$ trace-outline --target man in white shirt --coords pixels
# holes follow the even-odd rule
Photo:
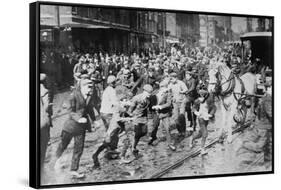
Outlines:
[[[116,94],[115,87],[116,77],[112,75],[110,75],[107,80],[107,83],[108,85],[104,91],[102,97],[100,113],[101,113],[101,117],[104,123],[106,130],[107,130],[111,119],[115,108],[116,110],[119,104],[119,101]]]
[[[170,91],[171,89],[172,95],[173,110],[172,113],[172,121],[173,121],[172,125],[175,125],[179,132],[180,137],[185,135],[186,128],[185,115],[185,94],[187,91],[188,90],[187,87],[183,81],[177,79],[177,74],[175,73],[171,73],[171,78],[169,86]]]

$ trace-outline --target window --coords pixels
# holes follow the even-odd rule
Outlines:
[[[76,7],[72,7],[72,13],[73,15],[77,15],[78,11],[78,8]]]

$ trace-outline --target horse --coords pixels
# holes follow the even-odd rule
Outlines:
[[[251,73],[246,73],[241,76],[239,76],[232,71],[224,62],[219,61],[215,63],[215,66],[211,67],[208,72],[209,78],[208,91],[211,93],[215,93],[218,95],[220,102],[222,114],[221,126],[220,131],[220,135],[222,138],[225,131],[227,135],[227,142],[230,143],[232,142],[232,128],[235,124],[235,115],[239,112],[238,108],[240,100],[250,97],[252,103],[249,115],[253,117],[254,111],[254,96],[256,89],[256,78],[255,74]],[[246,108],[245,117],[246,119],[247,110]]]

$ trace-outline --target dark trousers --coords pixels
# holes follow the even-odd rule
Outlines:
[[[47,149],[49,140],[50,138],[50,127],[46,125],[47,126],[42,127],[40,130],[40,164],[42,170],[43,166],[44,162]]]
[[[187,118],[189,122],[190,120],[190,127],[192,127],[192,125],[195,132],[196,124],[196,116],[192,111],[193,102],[188,102],[187,101],[186,106]]]
[[[166,133],[166,135],[167,143],[170,144],[172,143],[172,139],[170,131],[171,131],[170,122],[170,117],[159,118],[159,115],[156,115],[156,113],[153,119],[153,129],[151,134],[151,138],[155,140],[156,138],[157,140],[157,133],[159,126],[163,127],[165,129]]]
[[[112,150],[113,151],[117,149],[118,147],[119,137],[119,133],[121,129],[119,128],[117,128],[110,133],[112,134],[108,134],[108,135],[101,145],[102,146],[99,146],[95,153],[92,156],[92,157],[97,159],[97,160],[94,160],[94,161],[96,165],[98,164],[98,157],[101,152],[106,149],[108,150]]]
[[[133,149],[136,150],[137,145],[141,137],[145,136],[147,133],[147,124],[143,123],[139,123],[134,125],[134,136]],[[126,154],[128,149],[131,147],[131,143],[130,139],[128,135],[126,135],[125,139],[123,141],[123,147],[121,153],[121,157],[125,157]]]
[[[133,148],[136,149],[136,147],[141,137],[145,136],[147,133],[147,125],[144,123],[138,123],[138,124],[134,126],[134,130],[135,134],[134,139]]]
[[[186,102],[184,101],[182,102],[173,102],[173,108],[171,120],[171,125],[178,130],[179,134],[184,134],[186,132],[186,128],[185,113],[185,108]]]
[[[160,119],[158,114],[154,114],[153,117],[152,127],[151,138],[153,139],[157,139],[157,134],[160,122]]]
[[[177,129],[180,134],[184,134],[186,131],[186,123],[185,116],[184,114],[180,114],[177,119],[176,126]]]
[[[79,135],[74,135],[65,131],[62,131],[61,137],[61,141],[57,149],[56,153],[56,157],[59,159],[69,144],[73,137],[74,139],[74,143],[72,159],[71,164],[71,171],[76,171],[79,169],[79,165],[80,159],[82,155],[84,147],[85,136],[85,132]]]
[[[201,146],[203,149],[205,145],[205,144],[208,134],[207,128],[208,124],[208,120],[205,120],[201,118],[199,118],[198,121],[200,128],[200,130],[195,132],[194,131],[193,138],[192,137],[193,141],[197,139],[202,137]]]

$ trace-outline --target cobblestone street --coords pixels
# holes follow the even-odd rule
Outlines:
[[[69,92],[65,92],[55,95],[55,102],[54,113],[53,127],[51,130],[51,142],[48,148],[47,157],[45,167],[48,174],[42,179],[44,184],[57,184],[80,183],[90,182],[113,181],[144,179],[148,177],[154,172],[170,165],[178,160],[191,151],[188,145],[189,141],[189,137],[177,142],[177,149],[174,153],[166,146],[164,130],[159,130],[160,141],[154,146],[147,145],[148,137],[142,138],[139,147],[141,157],[129,164],[120,164],[120,159],[112,160],[108,160],[100,155],[102,170],[92,170],[93,165],[91,156],[98,146],[103,140],[105,132],[103,124],[101,120],[96,121],[94,131],[86,133],[86,138],[84,150],[81,160],[80,166],[80,170],[86,174],[86,177],[82,179],[72,179],[68,174],[72,155],[73,141],[69,146],[62,158],[62,169],[58,172],[53,170],[54,164],[52,158],[60,139],[60,134],[63,123],[67,116],[67,103]],[[265,165],[257,165],[245,172],[245,165],[239,167],[239,159],[237,160],[233,148],[236,142],[234,139],[233,144],[216,144],[208,150],[208,154],[202,157],[198,156],[186,161],[182,166],[173,170],[162,177],[173,177],[222,174],[250,172],[252,171],[270,171],[272,168]],[[208,129],[210,133],[208,138],[208,142],[215,138],[217,134],[220,118],[220,109],[216,114],[216,122],[211,124]],[[199,141],[192,150],[199,148]],[[119,143],[119,151],[122,147],[122,143]],[[176,129],[173,134],[176,139]],[[130,132],[130,136],[133,137],[133,132]],[[240,137],[236,135],[236,140]],[[119,142],[122,142],[122,136],[121,138]]]

